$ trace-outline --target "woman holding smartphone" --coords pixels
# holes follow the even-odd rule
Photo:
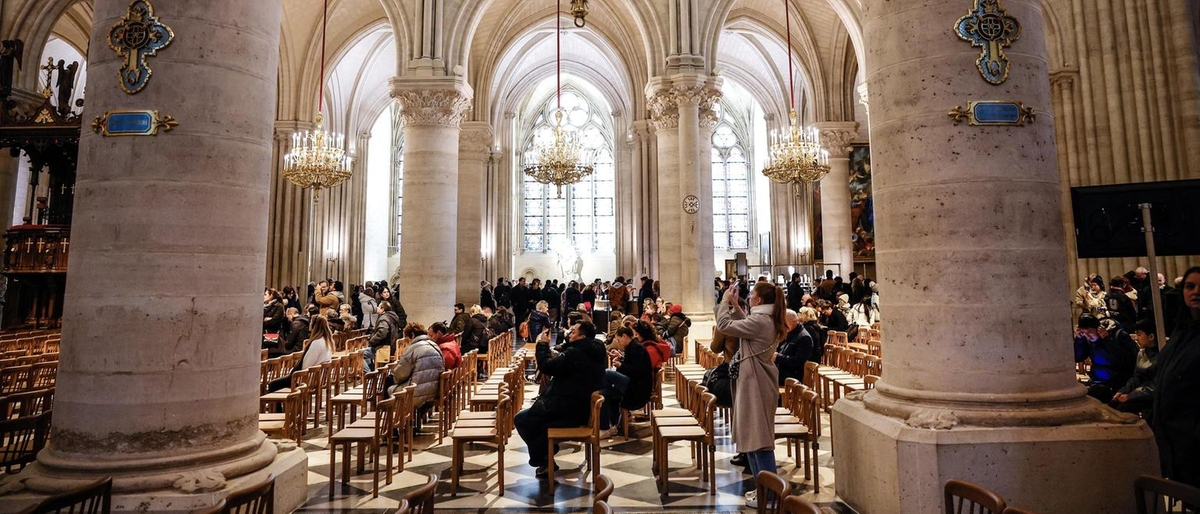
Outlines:
[[[757,283],[751,290],[748,298],[749,314],[738,305],[738,281],[733,282],[716,308],[717,328],[724,336],[740,339],[740,347],[734,355],[730,366],[733,394],[733,418],[732,438],[738,452],[745,453],[753,476],[764,470],[777,472],[774,454],[774,415],[778,400],[778,370],[773,361],[774,351],[787,332],[783,289],[768,282]],[[757,507],[756,494],[752,491],[746,495],[748,506]]]

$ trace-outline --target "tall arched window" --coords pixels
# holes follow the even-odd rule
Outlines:
[[[597,107],[578,91],[568,87],[562,93],[563,122],[566,130],[578,132],[585,147],[595,155],[595,172],[579,183],[565,188],[560,199],[555,186],[541,184],[523,174],[522,246],[525,252],[548,252],[564,242],[569,243],[578,253],[611,252],[615,251],[615,193],[613,149],[610,134],[611,115]],[[538,111],[524,138],[526,152],[532,150],[535,144],[553,139],[555,99],[552,95]]]
[[[404,143],[402,119],[399,108],[393,104],[391,108],[392,122],[392,133],[391,150],[392,174],[395,187],[395,200],[393,204],[394,218],[395,223],[394,238],[390,245],[395,251],[399,252],[402,232],[403,185],[404,169],[404,158],[403,149]]]
[[[713,147],[712,152],[714,243],[716,249],[742,250],[750,248],[751,219],[750,214],[750,192],[749,160],[746,149],[732,123],[724,109],[720,109],[721,118],[712,137]]]

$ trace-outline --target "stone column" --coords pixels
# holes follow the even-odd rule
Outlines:
[[[391,81],[392,95],[399,103],[404,123],[404,159],[405,165],[401,252],[399,272],[400,297],[410,320],[427,324],[450,318],[457,288],[459,153],[460,124],[471,104],[472,90],[462,79],[410,79],[396,78]]]
[[[1063,347],[1071,338],[1063,241],[1053,130],[1047,69],[1041,0],[1007,0],[1001,5],[1023,25],[1020,40],[1008,51],[1012,73],[1004,84],[994,87],[981,78],[975,63],[981,51],[952,34],[956,21],[965,14],[969,3],[941,2],[903,3],[869,0],[863,6],[870,101],[879,251],[877,261],[885,312],[898,313],[883,320],[884,373],[875,390],[833,405],[834,452],[838,460],[837,494],[859,512],[940,512],[942,486],[949,478],[965,479],[988,487],[1020,507],[1047,514],[1133,512],[1129,486],[1137,475],[1158,470],[1151,432],[1143,422],[1125,419],[1087,396],[1076,380],[1070,351]],[[1032,124],[1021,127],[977,127],[952,123],[946,112],[971,100],[1019,100],[1040,114]]]
[[[283,453],[258,430],[261,296],[264,277],[281,2],[277,0],[250,3],[234,0],[159,3],[154,14],[174,31],[174,42],[147,61],[155,73],[146,88],[134,96],[122,92],[116,81],[121,58],[107,47],[108,32],[130,6],[125,0],[96,0],[92,33],[85,120],[113,110],[157,110],[178,120],[178,127],[153,137],[105,137],[85,127],[81,136],[69,279],[66,292],[62,343],[50,443],[23,475],[25,487],[40,493],[57,493],[102,476],[114,476],[114,511],[183,512],[211,505],[230,490],[278,473],[277,505],[288,511],[305,500],[306,457],[293,445]]]
[[[676,203],[665,208],[678,213],[680,237],[671,248],[680,254],[680,275],[679,292],[677,296],[667,296],[668,300],[682,305],[689,314],[702,313],[708,310],[703,308],[698,284],[701,271],[713,266],[703,264],[703,254],[707,253],[707,260],[710,264],[713,259],[711,248],[712,226],[711,164],[708,168],[708,181],[703,176],[700,154],[700,105],[703,83],[697,83],[697,76],[676,77],[676,84],[672,92],[676,98],[679,115],[678,143],[679,161],[679,186],[677,195],[665,195],[668,202]],[[685,205],[692,196],[697,199],[695,212],[688,212]],[[708,252],[704,252],[703,238],[709,239]],[[707,215],[709,222],[707,226],[702,221]],[[707,187],[709,194],[703,193]]]
[[[682,295],[682,256],[679,251],[679,242],[681,238],[682,198],[678,195],[680,180],[679,130],[680,115],[676,99],[669,89],[661,89],[650,94],[648,101],[653,116],[651,122],[657,139],[658,229],[658,264],[659,276],[653,278],[660,281],[660,292],[663,297],[677,301]]]
[[[457,244],[457,273],[456,300],[468,306],[479,302],[480,281],[484,279],[482,268],[483,211],[489,150],[493,143],[492,129],[487,122],[468,122],[463,124],[459,145],[458,231]]]
[[[848,281],[849,273],[853,271],[853,263],[851,215],[850,209],[851,205],[849,175],[849,160],[850,144],[857,136],[857,122],[825,122],[816,124],[823,148],[829,153],[830,172],[821,182],[822,241],[825,269],[835,269],[835,274]]]

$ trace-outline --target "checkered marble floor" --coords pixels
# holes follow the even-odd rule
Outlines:
[[[425,482],[431,473],[440,478],[436,499],[437,512],[587,512],[591,505],[590,473],[583,469],[584,454],[578,445],[565,443],[556,458],[557,480],[554,495],[550,495],[545,481],[538,481],[528,463],[527,448],[515,431],[505,453],[505,494],[498,495],[495,451],[486,445],[467,446],[465,465],[456,496],[450,493],[451,446],[448,438],[442,446],[436,443],[436,420],[426,423],[411,460],[386,486],[381,473],[379,498],[372,498],[371,464],[366,465],[364,473],[353,476],[348,487],[336,486],[332,501],[329,497],[329,456],[326,427],[309,431],[302,445],[309,457],[309,499],[299,513],[344,512],[390,514],[406,494]],[[691,458],[689,443],[672,444],[669,454],[669,494],[661,494],[651,470],[651,446],[648,423],[640,426],[640,439],[616,436],[603,444],[601,452],[601,472],[612,479],[616,487],[608,503],[621,513],[678,512],[754,512],[744,506],[743,493],[754,488],[750,476],[728,462],[735,453],[725,419],[717,418],[717,430],[716,471],[717,495],[711,496]],[[776,448],[776,458],[780,473],[803,489],[802,497],[818,504],[825,513],[842,514],[854,512],[836,499],[833,490],[834,473],[829,438],[824,435],[820,441],[820,491],[815,491],[781,440]],[[663,385],[666,406],[677,406],[671,382]],[[536,386],[531,385],[526,398],[529,403],[536,395]],[[828,417],[822,414],[823,433],[828,434]]]

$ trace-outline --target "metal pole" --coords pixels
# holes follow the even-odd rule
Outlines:
[[[1149,268],[1151,285],[1151,294],[1157,335],[1156,340],[1159,350],[1163,348],[1166,337],[1162,305],[1161,294],[1158,283],[1158,273],[1156,253],[1154,239],[1154,230],[1151,219],[1151,212],[1152,204],[1148,203],[1138,204],[1142,212],[1143,230],[1145,237],[1148,258],[1150,262]]]

